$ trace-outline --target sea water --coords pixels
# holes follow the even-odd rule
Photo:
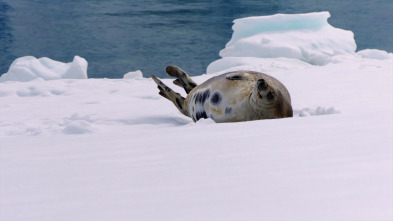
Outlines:
[[[231,26],[234,19],[252,16],[272,15],[279,13],[304,13],[320,11],[329,11],[331,15],[329,22],[335,27],[353,31],[355,35],[358,50],[369,48],[380,49],[393,53],[393,2],[389,0],[330,0],[307,0],[303,1],[289,0],[223,0],[209,1],[205,0],[191,1],[169,0],[113,0],[109,1],[87,0],[82,1],[72,0],[68,1],[58,0],[0,0],[0,74],[5,73],[14,59],[24,56],[47,57],[64,62],[71,62],[75,54],[84,57],[89,62],[88,73],[89,78],[121,78],[125,73],[140,69],[146,78],[153,74],[164,78],[166,65],[179,65],[191,75],[199,75],[206,72],[207,65],[220,57],[218,53],[230,39],[232,34]]]

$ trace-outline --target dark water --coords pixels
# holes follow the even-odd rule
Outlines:
[[[301,13],[321,11],[330,11],[331,17],[328,22],[336,27],[353,31],[359,50],[367,48],[381,49],[393,52],[393,0],[309,0],[305,1],[287,0],[224,0],[208,1],[204,0],[192,1],[168,0],[113,0],[109,1],[93,0],[0,0],[0,74],[5,73],[14,59],[23,56],[47,57],[64,62],[71,62],[74,55],[82,56],[89,62],[88,75],[94,78],[121,78],[125,73],[139,69],[147,76],[154,74],[163,77],[167,65],[174,64],[180,66],[192,75],[196,75],[204,73],[208,64],[219,58],[218,53],[230,39],[232,34],[231,26],[234,19],[250,16],[272,15],[278,13]]]

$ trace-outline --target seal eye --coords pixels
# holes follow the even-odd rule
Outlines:
[[[270,100],[274,99],[275,93],[273,91],[269,91],[267,95],[267,98]]]

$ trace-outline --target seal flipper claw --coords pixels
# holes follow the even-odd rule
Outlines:
[[[159,88],[159,94],[164,97],[170,100],[171,99],[167,96],[164,88],[166,87],[169,88],[164,84],[157,78],[153,75],[151,77],[155,82],[157,85],[158,90]]]
[[[159,94],[160,95],[165,98],[169,100],[170,100],[169,97],[166,96],[165,93],[164,93],[160,91]]]
[[[177,107],[180,112],[187,116],[189,116],[184,104],[185,102],[185,98],[180,95],[181,94],[175,92],[170,88],[166,85],[160,80],[153,75],[151,77],[157,85],[157,87],[159,90],[159,95],[171,101]]]

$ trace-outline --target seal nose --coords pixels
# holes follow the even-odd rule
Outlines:
[[[260,91],[263,91],[267,89],[268,86],[265,80],[263,79],[258,79],[257,83],[258,87],[259,92]]]

